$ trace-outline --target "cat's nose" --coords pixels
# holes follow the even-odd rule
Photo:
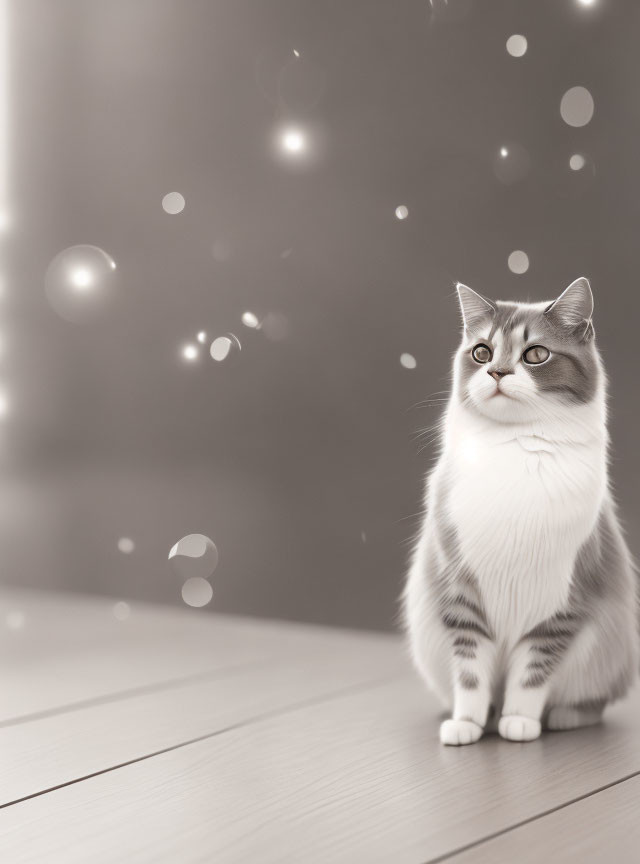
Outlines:
[[[493,370],[487,370],[489,375],[494,378],[497,382],[504,376],[509,374],[513,374],[511,370],[503,369],[497,369]]]

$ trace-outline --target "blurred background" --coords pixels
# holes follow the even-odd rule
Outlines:
[[[169,550],[184,534],[201,533],[213,539],[220,553],[207,609],[365,628],[393,628],[411,538],[418,527],[422,480],[436,453],[427,429],[438,419],[444,395],[459,326],[454,284],[457,279],[496,299],[551,299],[580,274],[590,276],[596,296],[596,328],[611,380],[614,479],[634,552],[638,551],[637,324],[640,308],[636,278],[638,216],[640,207],[639,3],[607,0],[162,0],[3,0],[0,9],[0,199],[2,296],[0,310],[0,579],[7,584],[111,595],[124,616],[141,600],[182,604],[181,583],[166,562]]]

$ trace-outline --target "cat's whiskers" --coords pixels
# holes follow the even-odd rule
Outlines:
[[[423,400],[417,402],[405,410],[408,411],[415,410],[416,408],[429,407],[433,405],[448,403],[450,396],[449,391],[444,390],[435,392]]]
[[[415,430],[412,436],[412,441],[417,441],[421,438],[434,434],[439,434],[441,430],[441,425],[439,422],[419,430]]]

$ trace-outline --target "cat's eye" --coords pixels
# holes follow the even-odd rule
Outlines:
[[[549,351],[546,347],[539,345],[533,345],[524,352],[523,357],[524,362],[531,365],[534,365],[542,363],[548,359],[550,355]]]
[[[481,343],[475,346],[472,351],[472,356],[475,361],[482,364],[486,363],[490,361],[492,357],[492,352],[490,348],[486,345]]]

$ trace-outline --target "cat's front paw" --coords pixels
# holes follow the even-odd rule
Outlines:
[[[521,715],[504,715],[500,718],[498,729],[500,736],[507,740],[520,742],[533,740],[539,737],[541,733],[541,721]]]
[[[442,722],[440,728],[440,739],[442,743],[446,745],[457,746],[475,743],[482,736],[483,728],[474,722],[469,720],[460,720],[450,719]]]

